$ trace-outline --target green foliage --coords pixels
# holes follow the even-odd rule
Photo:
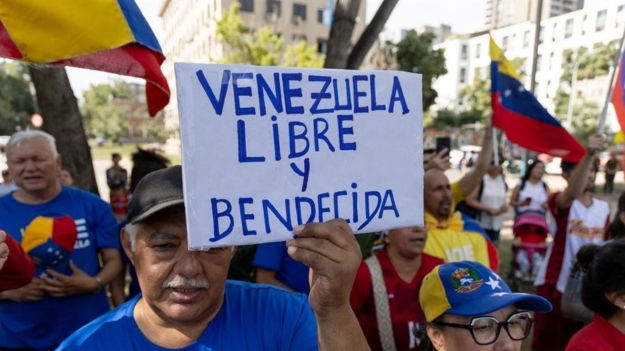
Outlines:
[[[599,76],[608,74],[609,70],[613,66],[616,55],[618,55],[618,48],[613,45],[599,44],[592,50],[593,53],[588,56],[582,61],[579,64],[577,76],[577,80],[590,79]],[[567,50],[564,51],[563,70],[560,80],[565,83],[570,84],[575,63],[580,57],[588,52],[588,48],[582,46],[577,51]]]
[[[590,135],[596,133],[600,118],[601,111],[599,105],[593,102],[587,102],[582,97],[578,97],[575,101],[572,113],[572,126],[573,134],[578,140],[583,141],[587,140]],[[556,118],[562,123],[566,121],[569,101],[569,94],[559,88],[554,98]]]
[[[480,116],[480,119],[486,118],[492,113],[491,108],[491,104],[490,81],[487,79],[482,79],[476,76],[473,85],[465,86],[460,92],[460,98],[466,98],[468,106],[468,111],[471,115]]]
[[[428,127],[433,127],[439,129],[443,129],[463,126],[461,125],[471,124],[482,120],[482,115],[473,113],[470,111],[465,111],[458,113],[452,110],[448,109],[442,109],[437,112],[436,116],[432,120],[431,124],[424,124]]]
[[[30,79],[27,73],[27,70],[24,65],[17,63],[8,62],[0,64],[0,135],[11,135],[14,131],[17,124],[23,128],[28,125],[30,116],[35,112],[35,100],[30,90]]]
[[[418,35],[414,30],[408,32],[405,38],[395,45],[397,62],[400,70],[410,72],[419,72],[422,76],[423,98],[423,108],[426,112],[437,98],[438,94],[432,87],[433,80],[447,73],[445,66],[444,50],[440,49],[434,51],[431,47],[436,34],[426,32]]]
[[[308,46],[305,41],[301,41],[296,45],[284,45],[284,38],[276,34],[265,25],[259,29],[251,31],[244,25],[239,14],[240,3],[235,2],[217,23],[217,36],[225,46],[225,53],[222,63],[259,65],[264,66],[274,66],[278,65],[296,67],[323,67],[323,58],[318,55],[316,46]]]
[[[111,85],[107,84],[91,85],[90,89],[83,93],[84,101],[81,110],[85,124],[85,130],[88,135],[107,138],[117,143],[123,137],[127,135],[130,115],[130,109],[126,106],[112,103],[116,99],[129,99],[132,95],[126,83],[119,81]]]
[[[297,45],[293,45],[287,46],[283,59],[283,65],[289,67],[299,67],[322,68],[324,63],[324,58],[319,55],[315,46],[308,46],[305,41],[301,40]]]

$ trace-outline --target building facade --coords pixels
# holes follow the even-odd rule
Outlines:
[[[486,0],[485,25],[485,29],[496,29],[528,21],[533,22],[536,20],[538,0]],[[543,0],[543,4],[541,20],[545,20],[554,17],[582,9],[584,6],[584,0]]]
[[[226,11],[235,3],[240,3],[240,15],[245,26],[251,31],[267,26],[275,33],[285,38],[285,44],[294,44],[303,39],[310,45],[317,45],[320,54],[325,53],[329,33],[330,7],[332,0],[184,0],[163,0],[159,13],[163,21],[164,35],[162,46],[167,59],[163,65],[162,70],[170,85],[172,96],[171,103],[164,109],[164,118],[167,129],[175,131],[165,147],[169,153],[180,153],[180,138],[178,125],[178,108],[176,100],[176,88],[173,62],[211,63],[220,62],[228,48],[220,43],[216,31],[217,22]],[[363,1],[357,20],[353,38],[357,39],[365,27],[366,7]]]
[[[553,113],[555,92],[560,88],[570,92],[571,82],[561,82],[566,54],[570,51],[575,52],[583,46],[591,52],[601,45],[613,45],[617,47],[625,29],[625,0],[615,0],[603,7],[591,7],[548,19],[541,23],[542,28],[539,42],[536,72],[535,95],[545,108]],[[467,108],[466,102],[461,96],[461,91],[478,79],[490,79],[489,32],[483,32],[453,38],[433,47],[445,49],[447,74],[438,78],[432,86],[439,93],[434,110],[445,108],[461,111]],[[529,89],[532,65],[535,24],[530,21],[495,30],[490,32],[509,60],[519,62],[524,85]],[[602,107],[606,97],[608,86],[608,74],[594,78],[578,81],[576,96],[583,97],[585,101],[598,103]]]

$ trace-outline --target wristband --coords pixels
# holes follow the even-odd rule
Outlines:
[[[95,281],[96,279],[97,284],[97,288],[94,292],[94,294],[99,293],[104,287],[104,285],[100,277],[96,276],[94,276]]]

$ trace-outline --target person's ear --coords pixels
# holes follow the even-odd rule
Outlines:
[[[132,244],[130,239],[130,235],[128,233],[125,228],[122,228],[120,232],[120,240],[124,251],[129,259],[133,265],[135,264],[133,254],[134,256],[134,252],[132,248]],[[137,238],[135,238],[136,242]]]
[[[625,309],[625,294],[622,292],[606,292],[605,295],[606,299],[620,309]]]
[[[56,162],[58,170],[61,170],[62,166],[62,157],[59,153],[56,158]]]
[[[429,324],[426,327],[426,331],[429,338],[432,344],[436,350],[444,350],[444,336],[442,330]]]

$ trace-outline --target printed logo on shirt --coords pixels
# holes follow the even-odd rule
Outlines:
[[[589,226],[591,227],[585,225],[583,220],[571,219],[568,226],[569,228],[569,234],[573,236],[584,238],[591,240],[598,238],[603,238],[604,226]]]
[[[75,222],[76,227],[78,231],[78,234],[76,243],[74,249],[82,249],[91,246],[91,243],[89,238],[89,234],[86,223],[86,218],[81,218],[83,219],[76,219]]]

